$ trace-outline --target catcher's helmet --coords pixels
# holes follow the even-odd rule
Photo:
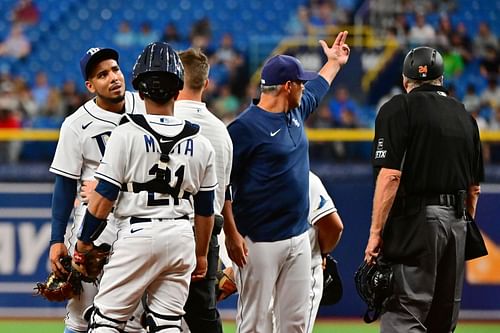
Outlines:
[[[133,77],[132,84],[134,88],[146,96],[155,100],[168,100],[179,91],[183,89],[184,69],[181,61],[175,50],[168,44],[164,42],[154,42],[145,47],[145,48],[139,56],[133,68]]]
[[[443,59],[440,53],[436,50],[430,47],[423,46],[415,48],[409,51],[404,60],[403,69],[403,74],[410,79],[421,80],[433,80],[443,75],[444,68]]]

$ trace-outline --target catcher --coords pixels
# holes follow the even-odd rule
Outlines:
[[[208,245],[214,222],[213,209],[214,193],[217,183],[213,160],[215,154],[208,140],[199,134],[199,126],[173,117],[173,102],[182,88],[184,73],[182,63],[174,49],[166,43],[156,42],[148,45],[139,56],[133,69],[133,85],[145,101],[147,115],[128,115],[114,131],[107,144],[103,159],[96,172],[99,182],[92,197],[79,233],[73,261],[78,270],[90,275],[87,252],[93,248],[92,243],[106,227],[108,215],[114,205],[114,215],[118,221],[118,238],[113,244],[113,253],[103,273],[98,293],[94,299],[94,308],[89,315],[90,321],[89,332],[122,332],[144,294],[145,325],[148,332],[180,332],[184,304],[187,299],[190,281],[202,279],[206,275]],[[188,217],[194,211],[195,236]]]

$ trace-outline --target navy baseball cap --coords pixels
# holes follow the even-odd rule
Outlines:
[[[101,61],[109,59],[113,59],[118,61],[119,57],[118,52],[113,49],[109,48],[103,48],[95,47],[87,50],[83,57],[81,58],[80,63],[80,67],[84,80],[88,80],[89,73],[94,66]]]
[[[288,81],[307,81],[312,80],[318,77],[318,73],[310,71],[304,71],[303,67],[299,60],[294,57],[286,55],[276,55],[268,60],[264,65],[261,74],[261,84],[265,86],[270,86],[282,84]]]

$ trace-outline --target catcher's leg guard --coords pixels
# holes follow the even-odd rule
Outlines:
[[[163,333],[176,333],[181,332],[181,316],[170,316],[158,314],[153,312],[148,309],[145,313],[145,325],[146,331],[150,333],[154,332]]]
[[[127,321],[119,321],[105,316],[100,312],[98,308],[94,308],[90,316],[89,333],[110,332],[122,333],[126,333],[124,329]]]

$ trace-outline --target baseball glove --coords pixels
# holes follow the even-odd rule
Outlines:
[[[224,270],[218,271],[216,275],[217,277],[216,289],[216,293],[217,301],[221,301],[225,299],[231,295],[237,292],[237,287],[234,281],[234,270],[230,267],[226,267]]]
[[[69,273],[63,277],[59,277],[53,272],[50,273],[47,279],[44,283],[39,282],[35,288],[36,292],[36,295],[40,295],[50,301],[57,302],[65,301],[81,294],[82,290],[81,276],[79,272],[73,269],[71,264],[72,258],[71,256],[66,256],[59,259],[63,266]]]
[[[337,266],[337,262],[334,258],[329,255],[325,257],[326,261],[326,265],[323,274],[324,279],[323,284],[323,292],[321,300],[319,305],[333,305],[338,303],[341,299],[343,295],[343,290],[342,281]]]
[[[110,253],[111,247],[108,243],[104,243],[96,247],[95,246],[90,250],[86,252],[80,252],[75,248],[72,264],[72,267],[80,273],[84,282],[88,282],[95,283],[97,280],[103,269],[103,266],[107,263]]]

